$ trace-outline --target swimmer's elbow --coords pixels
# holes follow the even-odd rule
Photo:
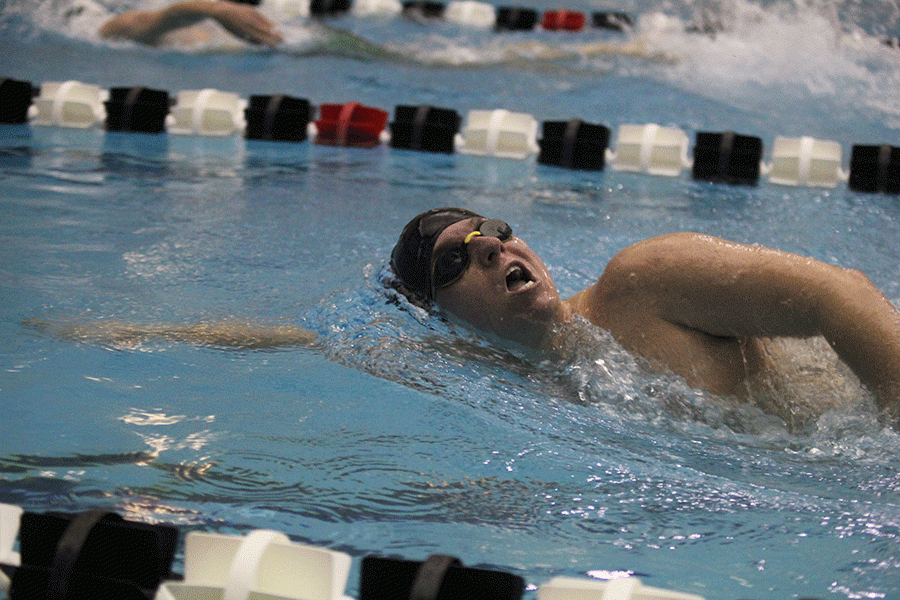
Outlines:
[[[820,303],[819,310],[827,315],[844,314],[850,314],[847,309],[853,307],[863,309],[868,305],[881,303],[886,300],[881,292],[866,274],[859,270],[852,268],[839,267],[828,265],[826,279],[821,285]]]
[[[859,270],[851,268],[843,268],[844,274],[848,282],[856,289],[874,290],[880,294],[880,292],[875,285],[867,275]]]
[[[98,31],[99,36],[104,39],[121,39],[126,37],[124,34],[124,29],[122,25],[120,17],[111,19],[102,25]]]

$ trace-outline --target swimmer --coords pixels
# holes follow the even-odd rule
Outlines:
[[[792,429],[801,428],[830,408],[840,408],[831,395],[820,393],[829,384],[831,391],[849,390],[832,371],[845,364],[871,393],[881,413],[895,427],[900,427],[900,314],[864,274],[793,254],[756,246],[746,246],[695,233],[673,233],[635,243],[616,254],[593,285],[563,301],[543,261],[502,221],[490,220],[463,209],[448,208],[431,210],[414,218],[403,231],[389,259],[398,290],[416,304],[437,307],[454,320],[549,355],[562,345],[565,324],[578,320],[605,330],[652,371],[679,375],[690,385],[739,402],[752,402],[783,419]],[[290,325],[259,325],[239,320],[188,325],[137,325],[116,321],[74,322],[33,319],[24,324],[48,335],[80,342],[129,347],[157,340],[238,349],[309,347],[317,344],[315,333]],[[797,359],[798,343],[831,355],[809,366]]]
[[[207,20],[215,21],[233,36],[249,43],[273,47],[283,43],[283,38],[273,23],[252,6],[225,0],[183,0],[159,10],[129,11],[113,18],[102,25],[99,31],[101,37],[109,39],[124,39],[148,45],[159,45],[170,41],[187,42],[203,41],[204,35],[194,27]],[[173,40],[173,36],[179,36],[179,40]]]
[[[766,349],[769,339],[822,337],[872,394],[882,414],[896,425],[900,424],[900,314],[864,274],[778,250],[738,244],[696,233],[673,233],[635,243],[616,254],[593,285],[563,301],[543,261],[503,221],[488,219],[464,209],[443,208],[417,215],[404,229],[392,253],[391,264],[400,291],[414,302],[437,306],[445,313],[480,330],[543,352],[553,352],[559,325],[579,317],[610,332],[614,339],[652,370],[682,376],[689,385],[722,396],[746,398],[752,381],[779,367]]]

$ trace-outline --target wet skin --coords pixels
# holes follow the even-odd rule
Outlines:
[[[526,346],[552,352],[555,343],[553,335],[555,325],[569,320],[577,313],[594,324],[610,331],[626,348],[642,357],[652,370],[675,373],[684,377],[690,385],[725,395],[743,395],[746,379],[760,372],[764,365],[759,346],[751,340],[730,336],[717,336],[655,318],[649,306],[644,314],[634,314],[631,300],[621,309],[603,286],[604,278],[570,299],[562,300],[544,262],[522,239],[514,236],[504,242],[495,237],[475,236],[468,244],[470,263],[462,277],[447,287],[436,290],[435,301],[444,311],[482,331],[491,333]],[[485,219],[473,218],[451,225],[438,237],[433,253],[434,257],[462,242]],[[608,287],[617,273],[612,270],[604,274]]]
[[[553,349],[555,324],[570,320],[575,313],[607,331],[629,351],[642,358],[650,369],[682,375],[689,385],[719,394],[745,396],[752,380],[774,368],[764,347],[773,338],[824,338],[841,359],[875,395],[880,408],[900,421],[900,314],[864,274],[801,256],[758,246],[743,245],[695,233],[674,233],[638,242],[616,254],[596,282],[570,299],[562,300],[543,261],[519,238],[473,237],[468,246],[470,262],[460,279],[435,291],[434,301],[446,312],[476,328],[534,348]],[[460,243],[484,221],[479,217],[456,223],[443,231],[436,242],[433,257]]]

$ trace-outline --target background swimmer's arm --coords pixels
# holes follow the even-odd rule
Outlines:
[[[756,246],[745,246],[702,235],[685,233],[668,235],[638,243],[624,250],[612,260],[594,290],[610,312],[645,321],[643,326],[652,327],[653,317],[661,323],[675,324],[719,337],[770,336],[801,337],[822,335],[841,358],[876,396],[882,409],[887,409],[894,418],[900,417],[900,313],[863,273],[830,265],[809,258]]]
[[[194,25],[208,18],[214,19],[237,38],[256,44],[275,46],[284,40],[270,21],[251,5],[235,3],[224,0],[183,0],[160,10],[150,11],[130,11],[116,17],[105,23],[99,30],[101,37],[127,39],[149,45],[158,44],[165,35],[175,30]]]
[[[42,319],[33,319],[26,322],[26,326],[52,336],[73,341],[118,346],[135,346],[151,341],[163,341],[185,343],[237,349],[270,349],[283,347],[304,346],[312,344],[316,338],[315,334],[299,327],[287,325],[263,326],[236,321],[187,325],[156,325],[144,326],[109,320],[82,322],[53,321]]]

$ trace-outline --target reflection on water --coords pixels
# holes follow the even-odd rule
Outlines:
[[[187,448],[199,451],[215,439],[216,433],[208,429],[192,432],[183,437],[178,438],[162,433],[154,433],[137,430],[134,432],[152,449],[153,456],[158,456],[162,453],[169,450],[177,450]],[[190,421],[212,424],[215,420],[215,415],[188,418],[184,415],[168,415],[164,413],[153,413],[133,408],[130,413],[119,418],[124,422],[130,425],[141,426],[160,426],[173,425]]]

